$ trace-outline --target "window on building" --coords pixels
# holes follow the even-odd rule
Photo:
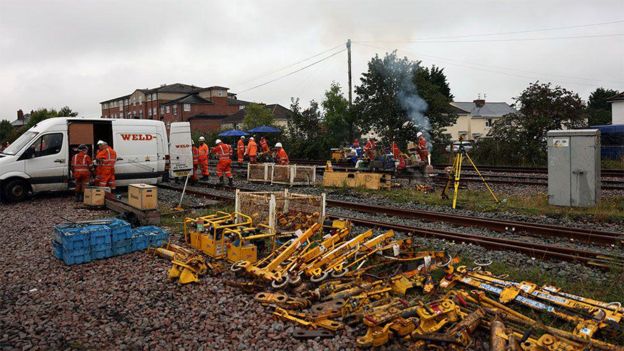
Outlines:
[[[177,105],[173,105],[172,110],[173,110],[173,114],[176,115],[177,115]]]
[[[185,112],[190,112],[191,110],[191,105],[189,104],[184,104],[184,106],[183,107]]]
[[[150,116],[151,118],[152,114],[152,109],[150,109],[152,108],[148,109],[148,116]]]
[[[490,118],[491,119],[487,119],[486,122],[486,127],[492,127],[493,123],[492,119]]]
[[[162,106],[160,108],[160,113],[163,114],[165,113],[165,108],[166,107]]]
[[[165,111],[166,113],[170,113],[170,106],[166,106]]]

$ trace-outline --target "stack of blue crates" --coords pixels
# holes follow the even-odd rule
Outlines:
[[[79,264],[110,257],[147,249],[149,247],[159,247],[165,244],[169,238],[168,232],[156,226],[148,226],[132,229],[129,222],[114,218],[89,224],[62,224],[55,226],[55,237],[52,242],[53,253],[55,257],[62,260],[68,265]]]

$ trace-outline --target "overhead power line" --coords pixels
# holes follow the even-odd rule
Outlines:
[[[542,79],[545,77],[561,77],[565,79],[582,80],[586,82],[574,82],[562,81],[558,79],[561,83],[581,85],[592,86],[600,85],[605,83],[624,84],[624,82],[618,81],[608,81],[579,77],[568,76],[546,73],[535,72],[506,67],[485,65],[467,62],[449,58],[419,53],[405,49],[401,50],[419,57],[428,57],[439,62],[443,62],[446,64],[470,69],[509,76],[513,77],[533,80]],[[360,45],[382,50],[391,51],[391,49],[362,43]]]
[[[296,70],[293,71],[263,83],[240,91],[238,92],[241,93],[246,92],[252,90],[269,84],[287,77],[313,66],[339,54],[346,51],[347,49],[345,48],[321,59],[313,62]]]
[[[475,39],[463,40],[459,39],[455,40],[432,40],[428,39],[412,40],[383,41],[352,41],[356,43],[364,44],[369,43],[386,43],[390,44],[403,43],[463,43],[486,42],[505,42],[528,41],[536,41],[559,40],[579,39],[586,38],[591,38],[614,37],[624,36],[624,33],[609,33],[605,34],[582,35],[568,36],[551,37],[531,38],[512,38],[490,39]]]
[[[276,70],[259,75],[243,82],[238,83],[237,85],[244,85],[262,78],[278,73],[287,69],[293,67],[317,57],[337,49],[345,45],[341,43],[331,48],[318,53],[288,65]]]
[[[409,41],[431,40],[450,39],[455,39],[477,37],[499,36],[504,35],[509,35],[522,34],[562,30],[591,27],[624,23],[624,19],[606,22],[572,25],[567,26],[551,27],[536,29],[532,29],[513,31],[499,32],[495,32],[476,34],[454,35],[441,36],[418,38]],[[380,42],[378,41],[359,41],[360,43],[367,42]]]

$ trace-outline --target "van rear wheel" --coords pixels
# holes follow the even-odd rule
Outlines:
[[[28,197],[29,189],[28,183],[22,180],[17,179],[7,182],[3,188],[3,194],[5,199],[10,202],[19,202],[24,200]]]

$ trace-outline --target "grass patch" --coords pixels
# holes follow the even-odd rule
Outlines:
[[[597,222],[624,222],[624,196],[612,196],[601,200],[597,206],[590,208],[564,207],[548,205],[548,195],[542,192],[523,195],[511,195],[503,197],[498,193],[499,203],[495,202],[487,190],[474,190],[460,189],[456,207],[469,210],[483,212],[496,212],[505,211],[525,215],[544,215],[556,218],[566,218],[574,220],[587,218]],[[412,189],[371,190],[361,189],[351,189],[351,190],[373,196],[381,196],[399,204],[412,203],[450,207],[452,203],[451,199],[446,200],[441,198],[440,191],[433,193],[425,193]]]

